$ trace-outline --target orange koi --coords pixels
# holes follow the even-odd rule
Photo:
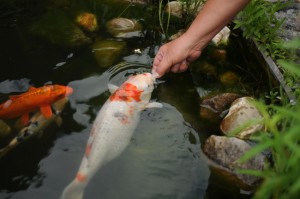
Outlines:
[[[29,120],[29,113],[39,109],[41,113],[46,117],[44,118],[49,118],[52,116],[52,112],[51,105],[58,100],[70,95],[74,91],[71,87],[59,85],[47,85],[42,87],[36,88],[31,86],[28,91],[19,95],[10,96],[8,100],[0,105],[0,119],[12,119],[21,116],[21,121],[23,124],[27,124]]]

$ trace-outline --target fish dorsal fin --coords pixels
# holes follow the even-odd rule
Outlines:
[[[108,84],[108,88],[110,92],[110,93],[114,93],[119,87],[115,85],[111,84]]]
[[[22,96],[18,95],[13,95],[9,96],[10,101],[11,100],[14,100],[20,98]]]
[[[41,106],[40,109],[41,113],[46,117],[44,118],[48,118],[46,119],[50,118],[52,115],[52,110],[50,105],[46,105],[48,106]]]
[[[10,98],[8,99],[14,100],[19,98],[23,96],[21,95],[12,95],[8,97]],[[36,88],[32,86],[30,86],[27,92],[31,92],[37,89],[38,88]]]
[[[33,91],[37,89],[36,87],[30,86],[28,90],[29,91]]]

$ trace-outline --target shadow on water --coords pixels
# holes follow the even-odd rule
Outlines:
[[[61,115],[63,122],[61,126],[53,124],[39,135],[22,144],[0,159],[0,198],[21,199],[51,199],[58,198],[65,187],[74,177],[81,161],[91,126],[97,113],[110,94],[107,88],[108,83],[119,85],[132,74],[149,71],[156,50],[161,43],[162,37],[158,30],[157,18],[153,17],[157,7],[153,5],[133,5],[115,0],[103,0],[75,1],[61,0],[40,2],[32,0],[24,1],[22,5],[19,0],[7,1],[0,8],[6,11],[0,18],[5,19],[0,25],[0,41],[1,45],[0,56],[2,72],[0,74],[0,101],[4,101],[11,95],[24,92],[31,86],[39,87],[50,83],[68,85],[74,89],[67,106]],[[143,111],[140,122],[128,147],[121,155],[100,169],[87,188],[85,198],[123,199],[160,198],[212,199],[223,198],[250,198],[234,187],[230,188],[226,185],[220,183],[217,176],[210,176],[210,171],[200,146],[211,133],[220,134],[217,126],[206,121],[199,116],[199,103],[203,93],[211,92],[236,91],[255,96],[260,95],[266,88],[260,85],[268,85],[256,69],[249,71],[243,65],[255,65],[249,57],[241,59],[239,43],[235,41],[227,48],[228,60],[225,65],[204,55],[213,49],[207,48],[202,57],[192,66],[191,71],[180,74],[169,74],[160,79],[152,95],[152,100],[161,102],[164,106],[160,109],[154,108]],[[101,29],[95,33],[83,32],[91,39],[91,43],[73,47],[56,44],[30,33],[30,27],[48,11],[55,9],[63,10],[66,15],[71,18],[82,9],[96,14]],[[122,39],[113,39],[105,29],[105,24],[109,19],[120,16],[138,19],[145,26],[141,37]],[[93,50],[93,43],[98,39],[121,40],[126,41],[126,48],[119,58],[109,67],[100,67]],[[228,69],[233,70],[242,77],[237,85],[233,87],[221,85],[217,74],[211,76],[199,69],[205,62],[217,66],[218,74]],[[13,126],[15,121],[9,120],[7,123]],[[139,49],[142,53],[135,53],[134,49]],[[17,2],[17,8],[11,2]],[[5,143],[1,140],[2,147]],[[13,130],[13,136],[17,133]]]

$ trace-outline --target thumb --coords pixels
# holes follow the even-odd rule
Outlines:
[[[168,70],[171,65],[166,58],[167,57],[165,57],[161,54],[157,54],[153,62],[152,73],[156,78],[162,77]]]

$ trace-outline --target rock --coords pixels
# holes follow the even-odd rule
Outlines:
[[[65,13],[59,10],[51,10],[42,16],[32,25],[30,30],[32,34],[40,37],[52,43],[57,45],[68,46],[80,46],[91,43],[91,40],[85,35],[81,29],[74,24],[72,20],[65,15]]]
[[[224,119],[222,121],[220,125],[220,128],[223,133],[227,135],[231,132],[237,131],[235,136],[242,139],[248,139],[254,133],[263,129],[264,125],[262,124],[249,124],[249,122],[254,121],[259,121],[263,120],[263,118],[261,114],[258,109],[257,109],[253,103],[255,101],[253,98],[249,97],[243,97],[234,101],[231,106],[228,113]]]
[[[93,51],[96,59],[98,63],[101,67],[108,67],[115,63],[120,57],[126,46],[126,44],[124,41],[108,40],[97,40],[93,45]]]
[[[196,72],[200,72],[206,74],[208,76],[213,77],[217,77],[217,71],[216,66],[205,61],[204,61],[202,62],[201,63],[197,68],[198,71]]]
[[[229,39],[230,33],[231,32],[229,28],[226,25],[218,34],[213,37],[212,42],[216,45],[220,45],[222,44],[227,45]]]
[[[244,163],[239,163],[237,162],[247,151],[251,149],[251,146],[246,142],[237,138],[231,137],[231,138],[224,136],[219,136],[211,135],[205,142],[204,147],[204,151],[207,155],[212,161],[212,166],[219,169],[223,172],[228,176],[235,178],[235,181],[241,181],[241,187],[248,187],[248,188],[256,186],[261,180],[261,178],[255,176],[242,174],[238,173],[235,169],[248,169],[263,170],[265,165],[266,157],[261,154],[256,155],[255,157]]]
[[[11,127],[7,125],[4,121],[0,120],[0,138],[4,138],[10,135],[11,131]]]
[[[239,81],[240,77],[238,75],[231,71],[226,71],[228,72],[225,72],[219,75],[219,79],[222,84],[226,86],[231,86],[229,87],[236,85]]]
[[[170,2],[166,4],[165,8],[165,12],[170,13],[170,15],[180,18],[182,18],[183,14],[183,6],[181,2],[177,1],[170,1]]]
[[[145,5],[146,4],[150,1],[148,0],[124,0],[124,1],[132,3]]]
[[[94,14],[87,12],[82,12],[84,13],[80,13],[76,18],[75,22],[85,30],[91,32],[97,31],[98,29],[98,24],[96,16]]]
[[[216,95],[212,96],[209,96],[202,100],[201,104],[200,105],[200,116],[203,118],[208,120],[212,122],[219,122],[220,120],[224,115],[224,114],[228,109],[233,101],[240,97],[241,97],[241,95],[234,93],[223,93],[221,94]]]
[[[106,28],[109,33],[113,36],[117,38],[126,38],[137,37],[141,36],[141,33],[143,28],[141,24],[137,20],[124,18],[114,18],[106,23]]]
[[[225,62],[226,60],[227,55],[227,51],[224,49],[216,49],[210,54],[209,55],[211,58],[220,62]]]

